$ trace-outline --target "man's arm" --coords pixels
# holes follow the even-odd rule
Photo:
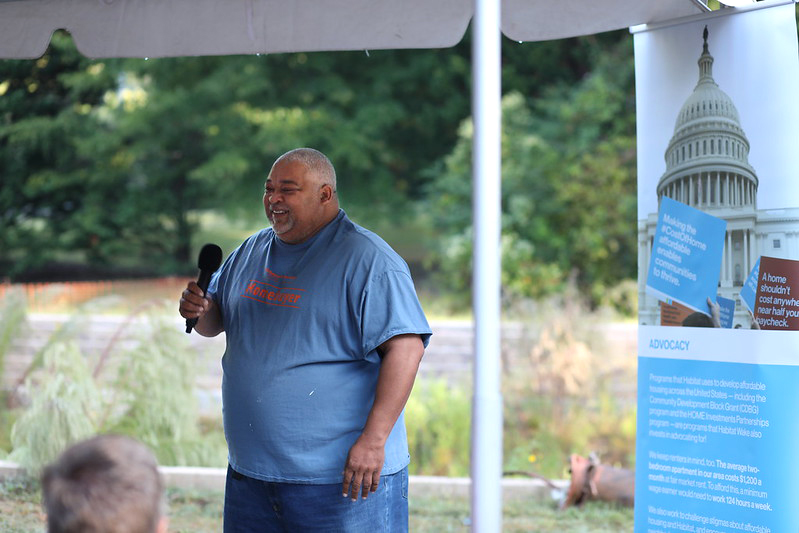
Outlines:
[[[219,308],[212,299],[204,297],[204,294],[196,282],[190,281],[183,292],[180,300],[179,311],[181,316],[187,319],[194,318],[198,318],[198,321],[194,328],[200,335],[207,337],[213,337],[224,331],[224,327],[221,314]]]
[[[410,395],[419,365],[424,352],[424,346],[420,336],[415,334],[406,334],[393,337],[382,344],[378,349],[382,359],[373,406],[369,414],[363,431],[349,452],[343,473],[343,496],[350,496],[353,501],[357,500],[359,491],[365,499],[369,493],[377,490],[384,461],[386,440],[404,407]]]

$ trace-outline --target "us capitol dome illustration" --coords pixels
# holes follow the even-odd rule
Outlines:
[[[713,78],[712,70],[714,59],[708,48],[708,31],[705,27],[703,34],[703,49],[698,61],[699,79],[692,93],[685,101],[677,116],[673,134],[664,153],[666,168],[657,185],[658,203],[665,196],[727,221],[718,295],[737,301],[732,326],[748,328],[751,322],[746,307],[738,296],[748,274],[761,255],[782,258],[799,258],[799,208],[768,210],[757,210],[757,196],[760,180],[755,169],[748,162],[750,143],[742,127],[738,111],[730,96],[721,89]],[[660,308],[657,298],[644,291],[657,221],[657,213],[652,213],[638,223],[639,257],[639,323],[653,325],[660,324]],[[787,173],[797,169],[785,169]]]

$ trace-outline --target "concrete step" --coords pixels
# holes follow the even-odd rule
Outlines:
[[[224,492],[226,468],[188,467],[162,466],[158,468],[167,487],[198,490],[210,490]],[[413,498],[446,498],[453,497],[468,498],[471,490],[471,478],[466,478],[410,475],[409,480],[409,495]],[[504,478],[501,483],[504,501],[516,499],[543,501],[559,500],[563,493],[568,490],[570,480],[554,480],[553,484],[558,488],[553,489],[542,480],[533,479]],[[0,481],[23,475],[25,471],[14,463],[0,460]]]
[[[466,383],[471,382],[474,354],[474,328],[471,322],[439,321],[430,323],[434,334],[420,366],[420,377],[444,378],[451,382]],[[144,318],[131,319],[127,317],[98,315],[85,318],[78,326],[83,329],[74,337],[82,352],[92,361],[96,361],[112,344],[114,349],[125,350],[133,348],[139,340],[141,330],[147,323]],[[13,387],[28,368],[35,354],[43,348],[58,328],[69,327],[70,317],[66,315],[32,314],[28,316],[27,334],[16,338],[5,358],[5,368],[0,385],[5,388]],[[537,371],[527,356],[535,343],[533,325],[505,322],[502,326],[500,358],[504,369],[512,369],[516,373]],[[198,370],[197,387],[211,395],[221,384],[221,358],[225,348],[224,334],[209,339],[193,333],[185,337],[197,353]],[[634,364],[636,359],[637,324],[604,324],[598,332],[617,356]],[[613,388],[626,397],[635,396],[635,384],[618,379]],[[174,316],[175,329],[184,330],[184,321],[180,317]]]

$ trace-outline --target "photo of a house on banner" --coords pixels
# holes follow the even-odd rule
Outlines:
[[[781,168],[782,175],[760,175],[749,161],[750,150],[757,143],[770,143],[769,136],[776,133],[762,130],[749,138],[735,102],[715,80],[713,71],[712,36],[706,26],[701,35],[697,35],[698,79],[694,88],[677,113],[672,136],[664,152],[666,168],[656,185],[657,207],[665,196],[727,222],[717,296],[735,302],[731,327],[751,328],[752,321],[749,311],[740,298],[740,293],[751,270],[761,256],[799,260],[799,207],[792,205],[778,208],[758,209],[758,198],[761,191],[771,188],[771,197],[787,184],[799,182],[799,168]],[[646,289],[646,275],[649,270],[659,213],[652,212],[638,222],[639,323],[649,325],[674,325],[674,313],[680,314],[680,306],[670,306]],[[725,54],[724,61],[735,62],[733,54]],[[746,109],[749,114],[757,113],[757,109]]]

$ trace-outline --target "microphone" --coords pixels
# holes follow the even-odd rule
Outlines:
[[[198,257],[198,267],[200,271],[198,276],[197,283],[205,296],[212,274],[220,267],[222,260],[222,251],[220,247],[214,244],[205,244],[201,250]],[[191,333],[191,331],[198,322],[198,318],[186,319],[186,334]]]

